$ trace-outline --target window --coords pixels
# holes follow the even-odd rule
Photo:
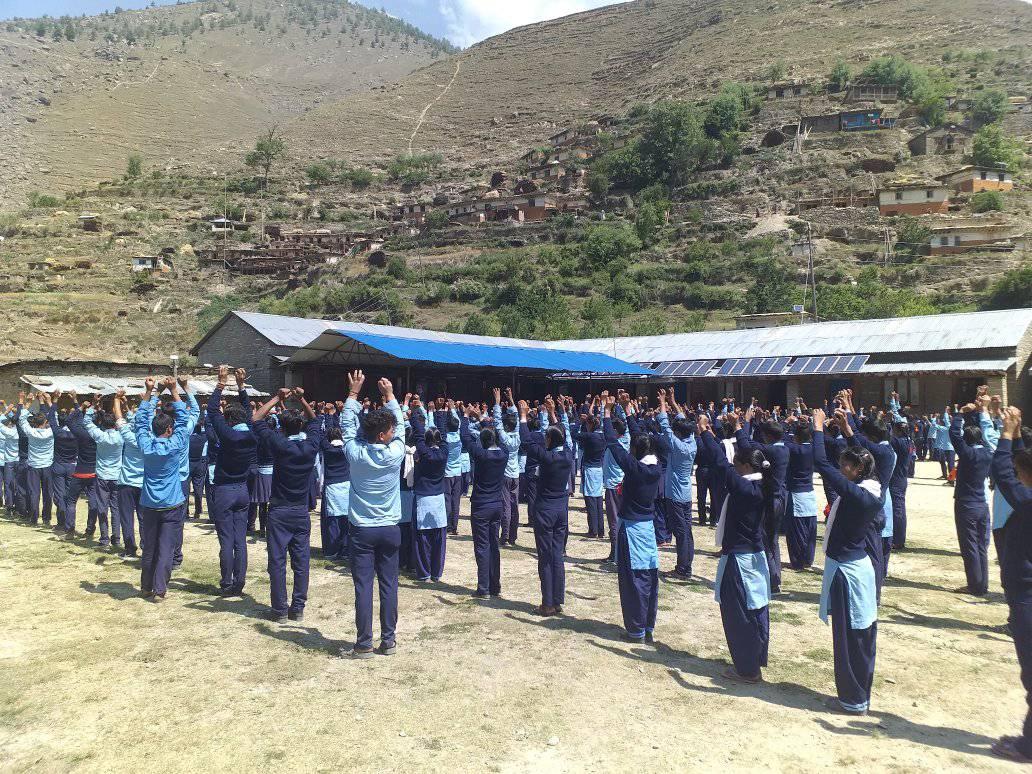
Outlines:
[[[1001,172],[1002,173],[997,173],[997,180],[1000,182],[1005,182],[1005,174]]]
[[[958,246],[959,247],[961,243],[961,238],[959,235],[955,235],[954,238],[954,246]]]
[[[935,190],[933,189],[927,189],[926,192],[926,196],[928,200],[933,199],[935,194]]]
[[[901,202],[903,199],[903,192],[898,190],[895,193],[895,201]]]
[[[782,89],[777,89],[775,92],[775,96],[778,98],[783,98],[784,96],[784,90]]]
[[[981,180],[986,180],[988,179],[988,175],[986,171],[982,171],[981,170],[980,175]]]

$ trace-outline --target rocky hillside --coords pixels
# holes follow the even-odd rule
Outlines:
[[[786,77],[805,79],[825,75],[840,56],[855,68],[878,56],[897,54],[922,64],[936,62],[946,50],[977,50],[991,40],[994,51],[1029,44],[1032,4],[1013,0],[636,0],[513,30],[425,68],[393,84],[324,105],[294,122],[289,131],[308,155],[335,157],[359,155],[372,160],[407,151],[437,151],[470,166],[514,158],[553,133],[555,127],[605,114],[621,114],[634,104],[666,98],[703,99],[726,81],[763,81],[772,63],[781,63]],[[1028,70],[1016,69],[1008,76],[1027,88]]]
[[[249,143],[263,127],[284,123],[320,105],[397,79],[453,51],[452,47],[386,14],[340,0],[207,0],[82,18],[13,20],[0,23],[0,132],[5,173],[0,178],[0,204],[22,201],[30,190],[64,190],[88,185],[123,172],[128,154],[139,153],[167,170],[219,170],[224,153],[237,154],[240,138]]]

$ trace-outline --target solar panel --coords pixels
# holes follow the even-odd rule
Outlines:
[[[767,361],[766,359],[750,359],[746,364],[742,374],[748,376],[756,375],[758,371],[762,368]]]
[[[788,375],[798,375],[804,372],[804,370],[812,358],[806,357],[800,357],[802,358],[797,358],[789,370]]]
[[[845,373],[859,373],[864,365],[867,363],[870,357],[869,355],[858,355],[851,358],[849,363],[844,370]]]
[[[788,372],[789,375],[820,375],[850,373],[858,373],[869,358],[869,355],[844,355],[838,356],[831,355],[827,356],[801,357],[794,362]]]
[[[713,360],[706,361],[674,361],[659,363],[653,369],[655,375],[686,378],[704,375],[707,373],[716,365],[717,361]]]

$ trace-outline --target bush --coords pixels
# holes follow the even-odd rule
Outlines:
[[[1032,264],[1009,271],[993,284],[981,308],[992,310],[997,309],[1026,308],[1032,306]]]
[[[494,327],[490,322],[489,318],[479,313],[474,312],[468,316],[462,328],[462,333],[469,335],[475,335],[486,336],[495,334]]]
[[[449,298],[449,287],[441,283],[434,282],[426,285],[419,290],[415,298],[417,305],[424,307],[433,307],[438,306]]]
[[[141,156],[137,154],[131,154],[128,158],[125,177],[130,180],[134,180],[142,176],[142,167],[143,161]]]
[[[306,176],[313,185],[321,185],[329,183],[333,177],[333,171],[329,165],[321,162],[317,162],[307,166],[304,171]]]
[[[406,259],[400,255],[394,255],[388,260],[386,268],[386,273],[391,277],[399,281],[403,281],[409,278],[410,274]]]
[[[428,230],[433,231],[438,231],[447,227],[449,223],[447,212],[441,209],[433,210],[426,214],[425,220],[425,224]]]
[[[1021,159],[1021,152],[1016,142],[1005,134],[999,124],[990,124],[983,127],[976,132],[973,142],[973,162],[979,166],[994,166],[998,164],[1004,164],[1013,169],[1018,167]]]
[[[478,300],[484,297],[487,293],[487,289],[484,284],[476,280],[463,278],[454,282],[451,287],[451,299],[458,302],[469,302]]]
[[[605,223],[593,225],[587,230],[581,250],[582,264],[589,271],[608,268],[609,264],[619,259],[627,258],[642,249],[641,241],[629,225],[624,223],[616,224]]]
[[[972,210],[976,213],[982,213],[992,211],[1002,211],[1004,208],[1004,198],[1001,192],[997,191],[981,191],[971,196],[971,202]]]
[[[430,180],[431,174],[443,161],[443,157],[439,154],[422,154],[407,156],[398,156],[389,165],[387,171],[388,178],[393,181],[398,181],[407,186],[420,185]]]
[[[34,209],[39,208],[55,208],[60,206],[61,202],[58,197],[37,192],[31,192],[28,198],[29,207]]]
[[[979,124],[987,124],[996,122],[1004,116],[1008,108],[1008,101],[1006,93],[998,89],[988,89],[981,93],[973,102],[971,112],[972,118]]]
[[[850,81],[852,76],[851,70],[843,58],[838,58],[828,77],[829,85],[831,85],[833,91],[841,91]]]
[[[340,172],[339,178],[342,183],[348,183],[357,190],[361,190],[369,187],[375,179],[375,175],[371,170],[364,168],[352,168]]]

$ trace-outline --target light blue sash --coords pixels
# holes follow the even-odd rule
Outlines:
[[[770,597],[770,583],[769,570],[765,554],[761,552],[751,553],[722,554],[719,559],[715,582],[715,602],[720,603],[720,590],[728,559],[732,558],[736,561],[745,591],[747,609],[752,610],[761,609],[769,605]]]
[[[814,490],[807,492],[792,492],[791,495],[793,507],[793,516],[799,518],[817,517],[818,513],[817,499]]]
[[[629,550],[631,570],[644,570],[659,569],[659,558],[653,521],[626,521],[618,518],[618,529],[622,529],[626,536]]]
[[[422,530],[439,529],[447,526],[447,516],[444,493],[437,495],[421,496],[416,498],[416,528]]]
[[[885,523],[881,535],[884,538],[893,536],[893,505],[891,492],[886,488],[885,495],[885,501],[883,507],[883,513],[885,517]]]
[[[584,467],[582,471],[582,495],[585,497],[603,497],[603,474],[602,467],[598,467]]]
[[[208,465],[208,483],[213,485],[214,481],[214,475],[216,467],[215,465]]]
[[[329,516],[347,516],[349,511],[350,481],[338,482],[340,483],[329,484],[325,487],[323,496],[326,504],[326,511]]]
[[[1013,507],[1010,505],[1000,491],[996,490],[993,495],[992,504],[992,529],[996,530],[1004,527],[1014,511]]]
[[[874,568],[868,556],[850,562],[840,563],[826,555],[819,609],[820,618],[827,624],[830,610],[830,590],[836,571],[841,570],[847,583],[849,603],[850,627],[855,630],[867,629],[877,621],[877,595]]]

